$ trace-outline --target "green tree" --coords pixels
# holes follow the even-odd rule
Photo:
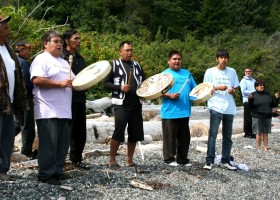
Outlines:
[[[224,31],[229,28],[230,28],[231,21],[230,16],[230,12],[227,0],[223,1],[215,0],[206,0],[202,1],[200,9],[197,14],[197,22],[198,20],[197,32],[198,38],[202,39],[205,36],[212,36],[216,34],[218,34]]]

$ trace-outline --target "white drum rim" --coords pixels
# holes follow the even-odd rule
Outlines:
[[[93,63],[85,68],[80,72],[76,75],[72,83],[73,89],[79,91],[88,89],[91,87],[95,85],[104,79],[109,73],[111,69],[111,66],[109,62],[110,61],[104,60]],[[90,81],[82,83],[79,83],[80,79],[80,77],[84,75],[88,70],[94,66],[100,66],[98,65],[102,65],[102,69],[99,74],[95,75],[93,75],[93,79]]]
[[[142,83],[140,88],[138,88],[136,92],[139,97],[142,98],[146,99],[147,100],[152,100],[157,98],[161,96],[165,93],[173,86],[174,82],[173,76],[169,73],[158,73],[160,74],[156,74],[152,76],[147,79]],[[161,88],[162,89],[157,91],[153,94],[149,94],[149,95],[144,94],[140,94],[141,89],[143,88],[143,84],[144,84],[150,79],[154,78],[155,76],[166,75],[166,74],[170,77],[170,81]]]
[[[208,93],[206,93],[201,97],[198,99],[193,100],[192,102],[195,104],[200,104],[205,102],[212,97],[211,93],[212,87],[213,89],[213,84],[209,82],[205,82],[203,83],[202,83],[198,85],[194,88],[192,90],[189,95],[191,97],[197,97],[197,96],[193,94],[198,91],[197,90],[197,89],[202,86],[204,85],[208,85],[206,86],[209,87],[209,91],[206,92]]]

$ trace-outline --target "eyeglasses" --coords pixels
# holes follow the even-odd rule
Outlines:
[[[250,71],[244,71],[247,73],[248,72],[252,72]]]
[[[59,44],[64,44],[64,41],[62,40],[51,40],[53,41],[49,41],[55,43],[56,44],[61,43]]]

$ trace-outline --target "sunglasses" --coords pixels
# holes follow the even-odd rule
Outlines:
[[[252,72],[250,71],[244,71],[247,73],[248,72]]]
[[[263,84],[259,84],[258,86],[265,86]]]

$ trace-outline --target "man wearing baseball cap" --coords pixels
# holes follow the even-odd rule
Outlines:
[[[0,81],[0,181],[4,181],[9,180],[9,176],[7,174],[10,168],[10,160],[13,149],[15,135],[14,124],[14,119],[13,114],[17,115],[29,109],[27,98],[27,94],[22,69],[17,58],[17,56],[10,46],[7,43],[10,32],[8,23],[11,19],[10,15],[9,17],[4,17],[0,15]]]

